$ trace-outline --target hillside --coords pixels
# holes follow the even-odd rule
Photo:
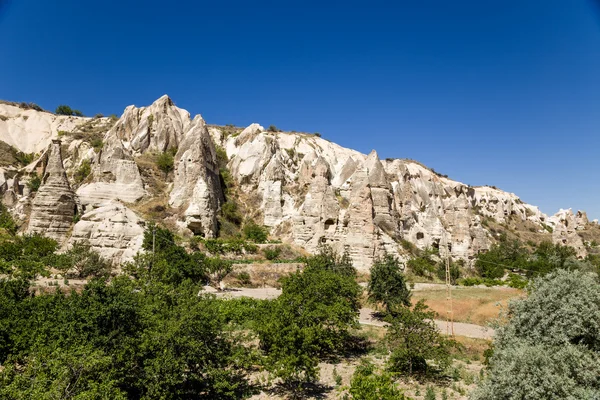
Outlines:
[[[415,161],[403,159],[380,159],[375,151],[367,155],[340,146],[313,134],[267,130],[257,124],[242,128],[207,125],[200,115],[193,117],[185,110],[178,108],[168,96],[163,96],[147,107],[128,106],[120,118],[60,116],[10,103],[0,103],[0,140],[12,156],[3,155],[0,170],[0,195],[26,231],[44,233],[66,244],[85,239],[102,254],[116,261],[130,259],[141,246],[144,222],[155,220],[177,230],[182,235],[211,237],[236,234],[243,220],[253,220],[269,228],[271,236],[314,252],[321,243],[329,244],[339,252],[347,250],[358,270],[367,270],[375,258],[387,253],[405,257],[413,245],[418,249],[438,248],[440,255],[469,261],[480,251],[488,249],[502,232],[533,244],[548,240],[573,246],[580,257],[585,256],[593,241],[600,241],[600,227],[587,219],[585,213],[562,209],[554,216],[546,216],[535,206],[524,203],[515,195],[490,186],[473,187],[443,176]],[[36,176],[43,180],[38,191],[35,184]]]

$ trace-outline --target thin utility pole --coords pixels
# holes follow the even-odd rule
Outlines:
[[[446,240],[446,245],[447,251],[445,263],[446,286],[447,304],[447,316],[446,320],[447,324],[447,336],[454,336],[453,314],[452,299],[452,291],[450,269],[450,244],[447,240],[446,234],[444,231],[444,237]]]

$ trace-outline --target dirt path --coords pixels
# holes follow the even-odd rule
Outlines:
[[[214,293],[219,296],[227,298],[249,297],[259,299],[275,299],[281,294],[281,290],[269,287],[263,288],[241,288],[229,289],[223,292],[217,292],[214,288],[205,287],[205,291]],[[462,336],[471,338],[491,340],[494,335],[494,329],[482,326],[473,324],[454,322],[454,334],[457,336]],[[374,310],[367,308],[362,308],[360,311],[359,322],[364,325],[384,326],[387,324],[372,317]],[[446,333],[447,321],[439,320],[434,321],[442,333]]]

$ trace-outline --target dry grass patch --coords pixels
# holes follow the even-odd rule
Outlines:
[[[452,294],[453,301],[452,304],[454,321],[485,325],[498,317],[502,308],[506,308],[509,300],[523,296],[524,292],[522,290],[502,287],[484,288],[474,287],[453,287]],[[423,290],[413,292],[412,300],[415,304],[418,300],[424,299],[427,305],[441,317],[447,316],[448,304],[445,290]]]

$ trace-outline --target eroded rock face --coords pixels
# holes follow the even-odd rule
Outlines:
[[[93,179],[91,183],[85,184],[79,187],[77,193],[83,205],[95,207],[99,207],[112,200],[119,200],[129,203],[133,203],[141,198],[146,194],[139,170],[135,161],[118,136],[113,128],[106,134],[104,146],[99,156],[98,161],[93,168]]]
[[[6,104],[0,104],[0,115],[5,118],[0,118],[0,140],[25,153],[40,153],[50,145],[52,139],[57,138],[59,131],[71,131],[78,125],[91,119],[90,118],[69,116],[55,115],[51,113],[36,111],[31,109],[27,110],[14,106]]]
[[[130,261],[141,248],[143,242],[144,222],[131,210],[117,201],[111,201],[105,205],[85,213],[78,222],[74,225],[72,235],[69,240],[70,244],[80,241],[88,241],[94,250],[107,260],[111,260],[116,265],[122,262]]]
[[[60,243],[64,242],[73,223],[74,216],[78,211],[75,194],[71,188],[69,183],[63,166],[61,152],[61,144],[60,140],[53,140],[51,146],[41,185],[33,201],[32,206],[28,232],[33,233],[38,233],[54,239]]]
[[[150,193],[157,193],[150,172],[155,165],[143,165],[148,192],[135,160],[151,163],[155,154],[176,148],[173,182],[168,177],[165,186],[173,220],[182,232],[214,237],[218,231],[217,217],[223,198],[214,142],[226,150],[229,160],[228,167],[241,192],[240,202],[244,209],[279,237],[302,246],[313,253],[321,243],[331,244],[338,252],[348,251],[358,269],[366,271],[376,259],[386,253],[406,257],[405,240],[420,248],[437,247],[441,256],[471,260],[478,252],[488,249],[495,240],[487,226],[492,220],[500,224],[521,223],[529,231],[542,236],[553,227],[553,242],[574,246],[582,257],[586,251],[579,233],[589,225],[586,214],[562,210],[553,217],[548,217],[536,207],[522,202],[516,195],[491,187],[472,187],[440,175],[415,161],[398,159],[380,160],[375,152],[367,155],[337,145],[314,135],[300,133],[268,132],[260,125],[253,124],[242,130],[207,127],[201,116],[191,119],[187,111],[177,108],[166,95],[147,107],[129,106],[114,126],[105,134],[101,151],[93,148],[90,141],[79,135],[67,144],[64,164],[56,162],[56,146],[25,168],[0,174],[0,196],[18,218],[26,220],[31,203],[26,182],[34,173],[41,174],[46,159],[50,160],[42,187],[33,204],[31,229],[51,233],[62,240],[70,227],[76,201],[64,174],[63,166],[73,173],[85,159],[91,163],[92,173],[76,191],[86,212],[73,230],[72,240],[88,239],[101,254],[115,260],[128,259],[138,247],[142,222],[125,204],[150,200]],[[0,138],[26,152],[43,151],[59,129],[69,131],[88,119],[60,116],[0,104],[0,114],[9,117],[0,122]]]
[[[587,215],[579,210],[575,215],[571,209],[566,210],[562,209],[549,219],[554,228],[553,227],[552,239],[554,243],[557,243],[570,246],[575,248],[577,257],[586,257],[587,253],[583,240],[578,234],[578,230],[582,230],[588,222]]]
[[[177,148],[190,124],[190,114],[185,110],[178,108],[168,96],[164,95],[148,107],[142,107],[128,106],[114,128],[113,133],[121,140],[128,143],[132,151],[139,153],[147,151],[164,152],[171,148]]]
[[[188,131],[183,135],[183,139],[175,156],[175,176],[169,202],[172,207],[181,208],[183,212],[184,226],[194,234],[209,237],[215,237],[218,231],[217,220],[218,209],[223,199],[223,192],[221,186],[215,148],[203,118],[198,115],[194,119]]]

